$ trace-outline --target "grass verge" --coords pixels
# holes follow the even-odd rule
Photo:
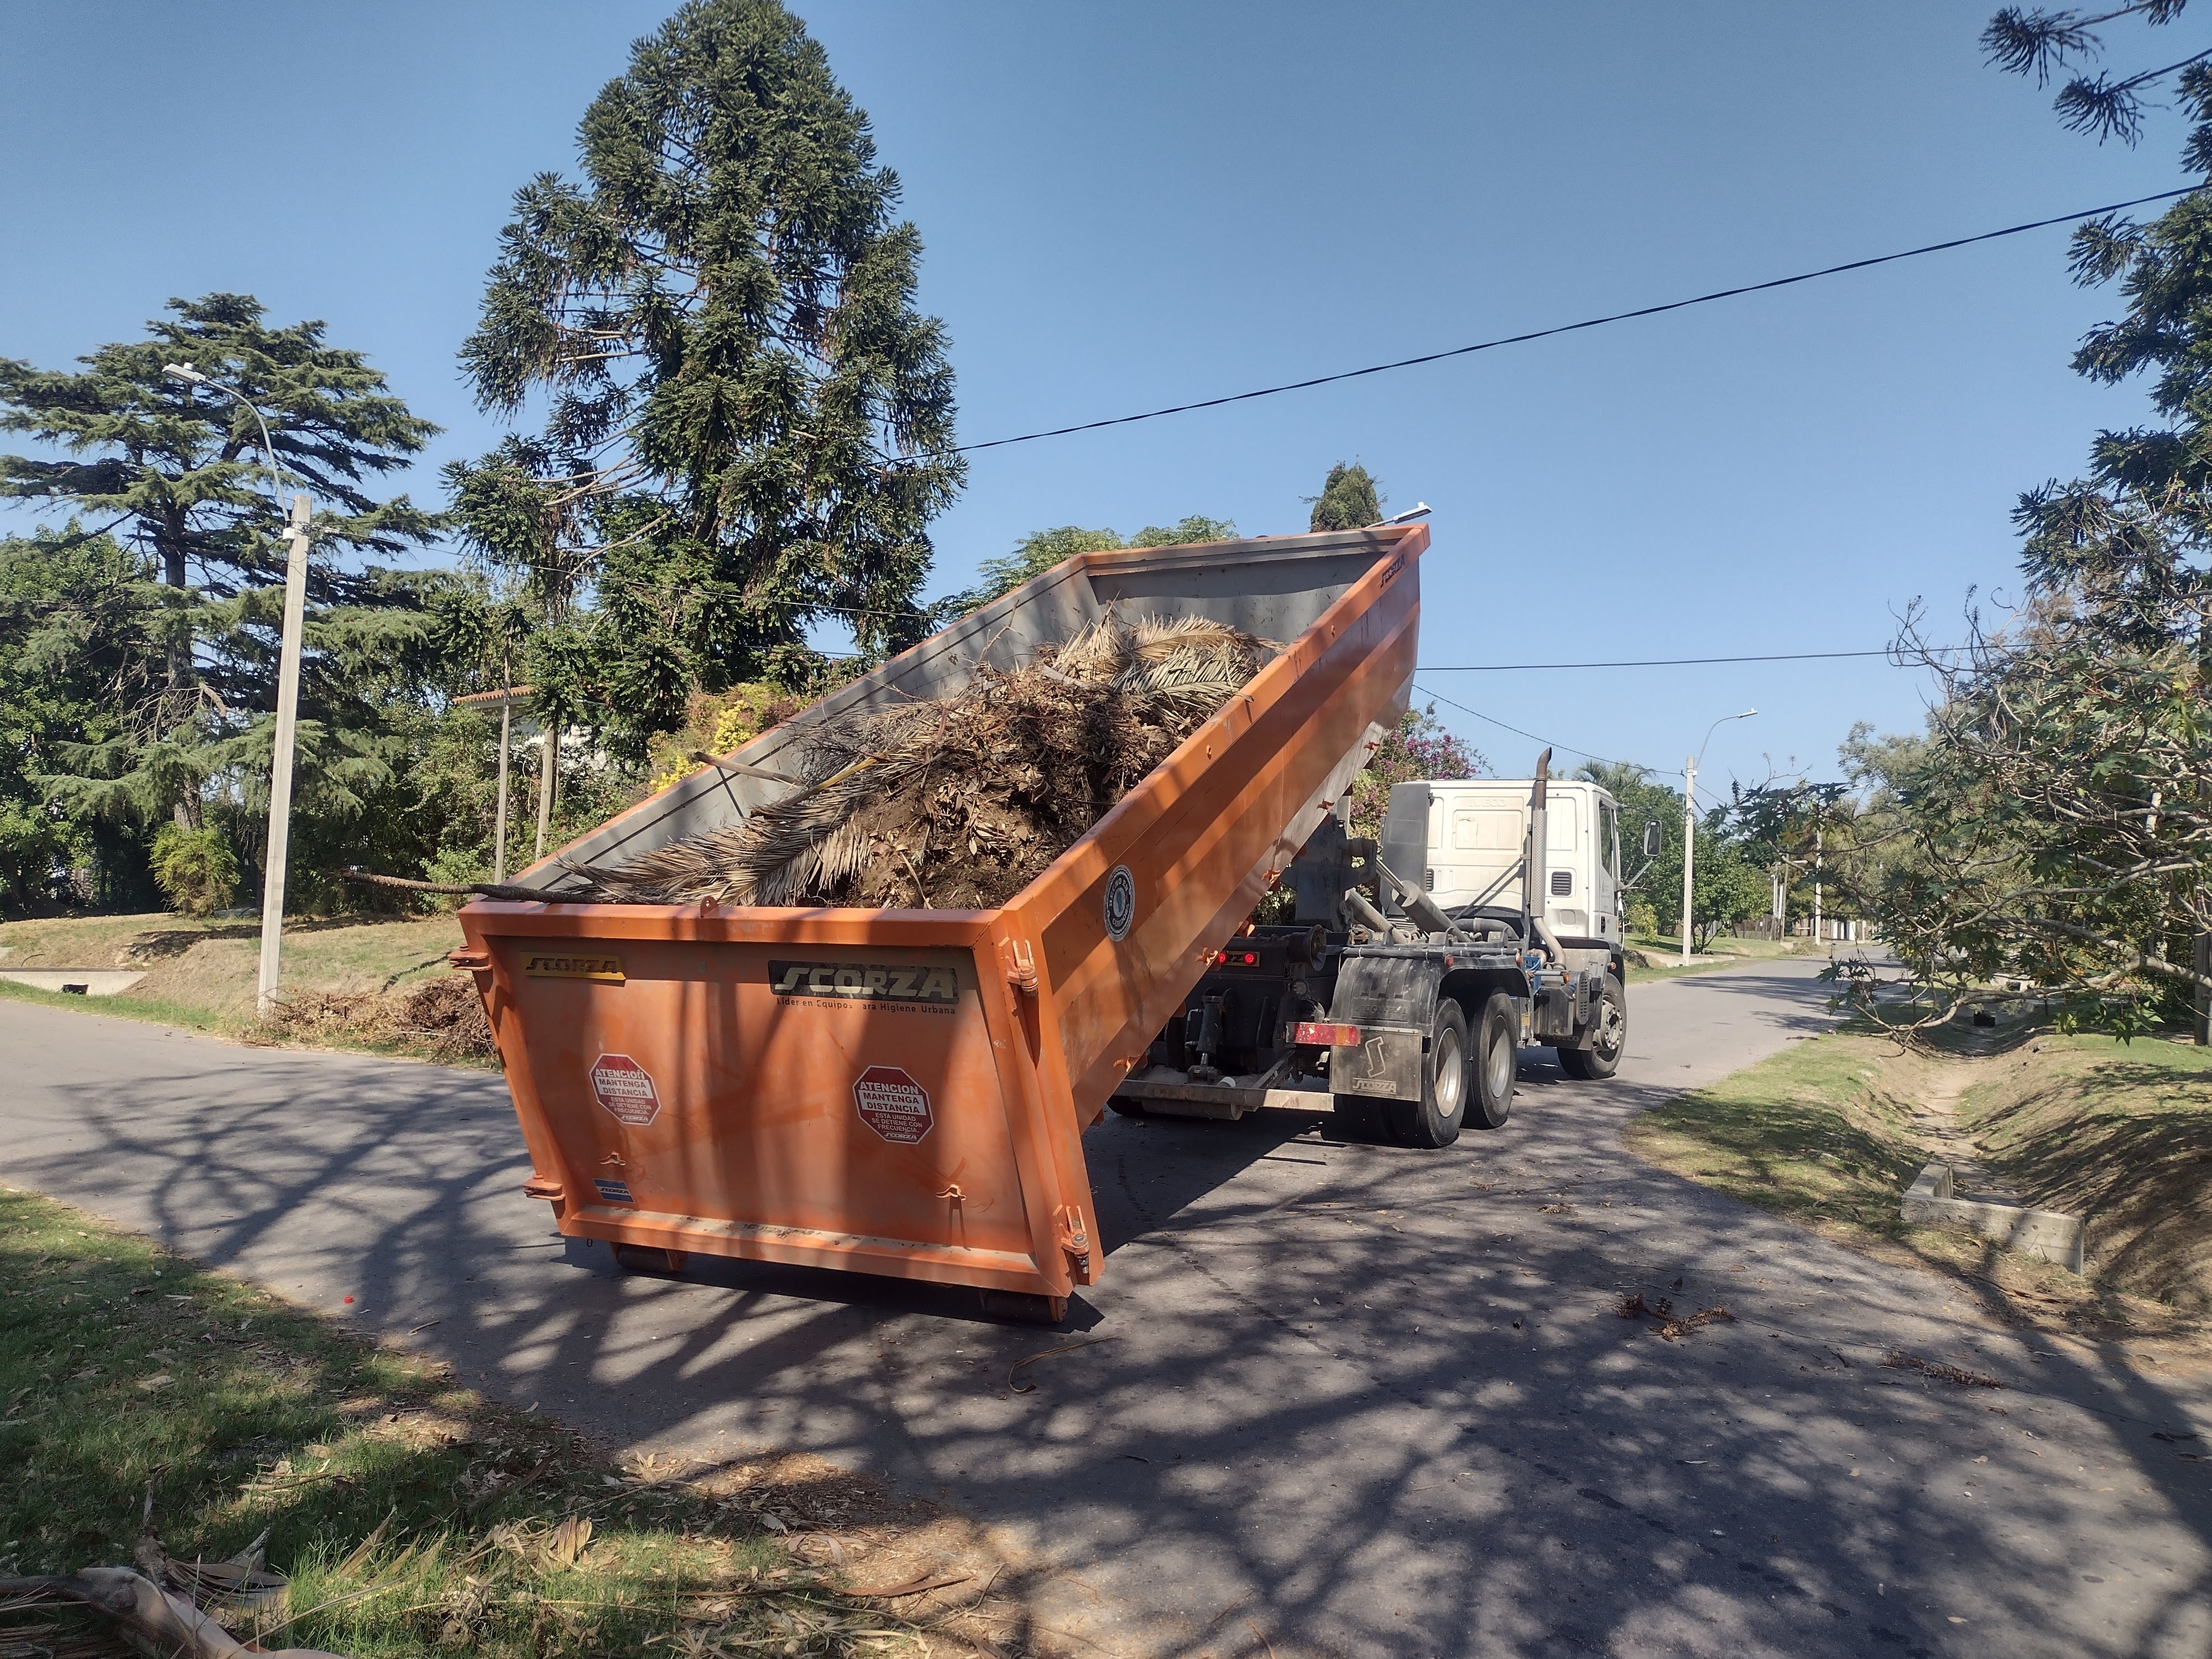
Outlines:
[[[1887,1038],[1847,1030],[1798,1043],[1714,1085],[1671,1099],[1638,1115],[1623,1135],[1630,1150],[1650,1162],[1877,1256],[1977,1280],[1998,1313],[2014,1321],[2088,1336],[2198,1340],[2203,1331],[2191,1304],[2147,1295],[2145,1280],[2116,1270],[2098,1250],[2099,1220],[2082,1185],[2052,1176],[2022,1190],[2028,1202],[2090,1214],[2090,1274],[2085,1279],[1969,1237],[1905,1224],[1899,1213],[1903,1191],[1930,1156],[1929,1113],[1960,1103],[1959,1121],[1972,1130],[1978,1115],[2008,1125],[2015,1139],[2002,1146],[1985,1139],[1984,1162],[2006,1180],[2039,1158],[2048,1169],[2114,1169],[2135,1129],[2113,1132],[2110,1160],[2075,1157],[2062,1100],[2081,1100],[2066,1055],[2087,1052],[2014,1033],[2002,1053],[1983,1051],[1963,1032],[1953,1039],[1957,1052],[1901,1054]],[[2197,1193],[2197,1205],[2167,1204],[2155,1224],[2139,1218],[2137,1227],[2160,1232],[2166,1261],[2177,1255],[2182,1234],[2203,1245],[2212,1221]],[[2135,1065],[2150,1065],[2162,1079],[2212,1078],[2197,1051],[2138,1042]],[[2163,1136],[2184,1128],[2185,1114],[2158,1131]],[[2091,1094],[2117,1112],[2110,1089]]]
[[[1986,1163],[2034,1205],[2085,1217],[2085,1253],[2100,1279],[2195,1314],[2212,1314],[2212,1051],[2154,1039],[2121,1044],[2111,1037],[2038,1032],[1974,1064],[1960,1115],[1977,1136]]]
[[[1680,964],[1679,939],[1660,936],[1634,936],[1626,941],[1627,947],[1644,959],[1641,967],[1632,958],[1628,969],[1628,981],[1631,984],[1710,972],[1755,962],[1796,957],[1826,957],[1833,951],[1852,951],[1870,948],[1859,945],[1838,945],[1797,939],[1778,941],[1760,938],[1725,936],[1715,939],[1686,966]]]
[[[288,921],[284,939],[283,1012],[268,1020],[255,1014],[259,929],[258,922],[151,915],[39,919],[0,925],[0,969],[127,969],[144,974],[140,982],[118,996],[91,998],[42,991],[0,979],[0,998],[82,1012],[96,1012],[268,1043],[294,1043],[402,1055],[489,1069],[496,1065],[481,1005],[467,982],[452,975],[445,957],[463,939],[454,917],[295,919]]]
[[[842,1559],[844,1545],[807,1527],[848,1527],[860,1510],[909,1533],[934,1523],[865,1480],[817,1466],[787,1482],[738,1462],[687,1472],[665,1461],[620,1465],[551,1419],[496,1406],[453,1385],[441,1366],[403,1352],[376,1347],[251,1286],[203,1271],[148,1243],[44,1198],[0,1187],[0,1575],[130,1564],[143,1502],[173,1559],[224,1560],[266,1528],[268,1565],[290,1578],[283,1605],[248,1620],[240,1636],[364,1656],[454,1650],[503,1656],[642,1654],[651,1646],[806,1654],[993,1650],[963,1633],[962,1620],[990,1622],[969,1582],[964,1607],[917,1593],[894,1603],[854,1597],[793,1544],[817,1538]],[[0,1645],[69,1646],[99,1627],[44,1606],[0,1613]],[[878,1552],[878,1571],[908,1572],[894,1552]],[[875,1579],[892,1589],[918,1578]]]

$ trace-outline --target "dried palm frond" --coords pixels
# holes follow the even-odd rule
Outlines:
[[[814,902],[976,908],[1003,902],[1060,853],[1253,676],[1275,647],[1205,617],[1147,617],[1126,624],[1110,613],[1017,669],[979,668],[969,685],[952,695],[804,726],[798,767],[809,782],[734,823],[686,838],[611,868],[563,861],[590,886],[573,897],[602,902],[777,906]]]

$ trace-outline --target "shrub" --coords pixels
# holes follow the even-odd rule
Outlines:
[[[203,918],[229,903],[240,876],[237,860],[222,832],[211,828],[189,830],[173,822],[161,826],[153,842],[152,862],[155,880],[179,914]]]

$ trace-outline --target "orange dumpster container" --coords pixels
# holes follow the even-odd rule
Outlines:
[[[566,872],[549,859],[516,878],[548,890],[547,902],[475,900],[459,912],[468,945],[454,955],[482,992],[535,1170],[525,1190],[550,1200],[562,1233],[683,1255],[693,1252],[872,1273],[1046,1299],[1028,1310],[1058,1318],[1073,1286],[1096,1281],[1101,1267],[1081,1135],[1211,961],[1406,708],[1416,656],[1422,525],[1077,556],[882,666],[729,757],[774,772],[806,722],[851,708],[945,692],[986,661],[1010,667],[1102,615],[1204,615],[1287,645],[1249,684],[1006,906],[979,911],[612,905],[560,902]],[[608,865],[733,819],[788,786],[708,768],[565,848],[577,860]]]

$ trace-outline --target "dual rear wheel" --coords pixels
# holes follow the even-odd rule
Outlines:
[[[1419,1101],[1379,1100],[1340,1094],[1334,1098],[1335,1112],[1352,1133],[1413,1147],[1439,1148],[1455,1142],[1463,1126],[1494,1130],[1509,1120],[1517,1066],[1518,1027],[1510,1000],[1503,993],[1492,993],[1479,1006],[1471,1031],[1466,1011],[1459,1002],[1448,997],[1438,1000],[1423,1060],[1422,1096]]]

